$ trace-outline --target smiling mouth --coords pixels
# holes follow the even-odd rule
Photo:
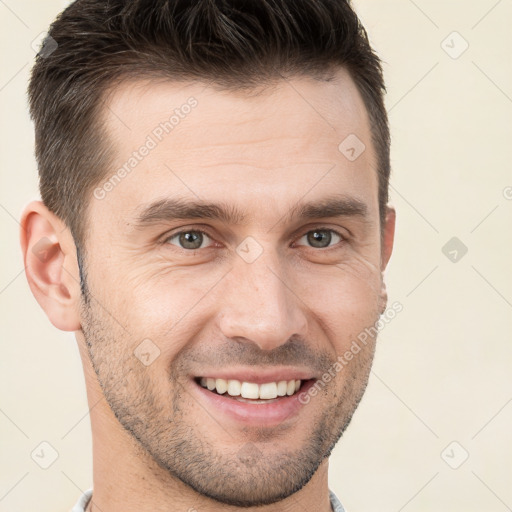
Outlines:
[[[256,404],[270,403],[283,398],[295,395],[301,388],[305,381],[299,380],[277,381],[262,383],[260,384],[232,379],[227,380],[221,378],[197,377],[195,380],[197,384],[213,393],[244,402]]]

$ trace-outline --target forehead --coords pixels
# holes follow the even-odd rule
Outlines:
[[[91,210],[123,219],[136,219],[142,205],[171,197],[231,201],[241,210],[256,206],[262,216],[273,212],[284,214],[301,198],[307,195],[309,200],[339,193],[353,196],[367,202],[370,212],[376,207],[377,191],[376,159],[371,139],[368,116],[362,98],[348,73],[341,68],[330,82],[307,78],[282,79],[270,86],[248,91],[220,90],[202,83],[178,83],[165,80],[126,82],[110,93],[103,111],[105,125],[115,158],[100,187],[108,184],[103,201],[94,201]]]

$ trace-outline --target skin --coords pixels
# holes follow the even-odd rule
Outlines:
[[[366,386],[375,348],[374,338],[299,412],[278,425],[243,424],[197,401],[191,378],[234,366],[260,369],[288,367],[305,368],[319,379],[350,346],[359,333],[377,321],[387,302],[383,273],[392,251],[395,222],[395,210],[388,206],[385,226],[379,224],[376,161],[370,135],[368,117],[359,93],[346,70],[339,69],[333,82],[293,77],[252,93],[220,91],[204,84],[141,81],[123,83],[110,94],[103,119],[115,157],[108,179],[173,111],[193,95],[198,105],[101,200],[91,197],[87,213],[88,230],[83,257],[88,296],[82,298],[75,244],[67,226],[40,202],[31,202],[23,213],[21,237],[28,281],[34,295],[57,329],[75,331],[85,375],[92,430],[94,471],[92,510],[138,512],[160,510],[213,512],[256,508],[262,512],[308,510],[328,511],[328,456],[352,417]],[[240,209],[247,217],[237,225],[210,219],[161,220],[141,228],[135,223],[141,208],[155,200],[179,197],[188,200],[223,201]],[[358,199],[366,205],[367,214],[303,220],[285,217],[299,201],[318,202],[335,193]],[[337,147],[350,134],[356,134],[367,148],[354,162],[346,158]],[[182,247],[176,232],[201,229],[208,232],[197,251]],[[250,264],[235,251],[248,236],[255,240],[263,252]],[[144,339],[149,339],[160,353],[147,367],[133,353]],[[334,235],[322,247],[312,245],[311,231],[333,229],[345,238]],[[33,248],[45,237],[49,248],[42,259]]]

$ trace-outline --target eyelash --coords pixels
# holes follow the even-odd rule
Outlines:
[[[299,240],[301,239],[309,233],[317,231],[324,231],[333,233],[339,237],[340,241],[332,246],[327,247],[318,249],[316,250],[321,250],[326,251],[333,248],[337,245],[347,241],[347,237],[343,235],[337,231],[331,228],[323,227],[319,227],[310,229],[303,233],[298,239]],[[214,237],[211,236],[206,230],[202,229],[186,229],[171,234],[165,237],[162,244],[167,244],[174,245],[169,243],[169,239],[170,240],[184,233],[188,233],[192,232],[196,233],[200,233],[207,236],[210,240],[214,241]],[[189,252],[193,252],[205,249],[209,247],[197,249],[186,249],[175,245],[175,247],[184,251]],[[317,249],[313,247],[307,246],[312,249]]]

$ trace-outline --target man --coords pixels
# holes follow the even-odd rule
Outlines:
[[[259,510],[263,512],[344,510],[328,486],[328,458],[364,393],[375,349],[375,335],[369,336],[348,361],[344,358],[359,334],[375,324],[388,303],[382,275],[392,252],[395,212],[388,204],[389,140],[381,66],[350,4],[341,0],[214,1],[148,0],[76,0],[55,21],[34,68],[29,89],[31,112],[35,124],[42,202],[32,202],[23,213],[21,237],[28,281],[35,297],[57,329],[75,331],[86,380],[93,439],[94,484],[75,505],[74,511],[114,512]]]

